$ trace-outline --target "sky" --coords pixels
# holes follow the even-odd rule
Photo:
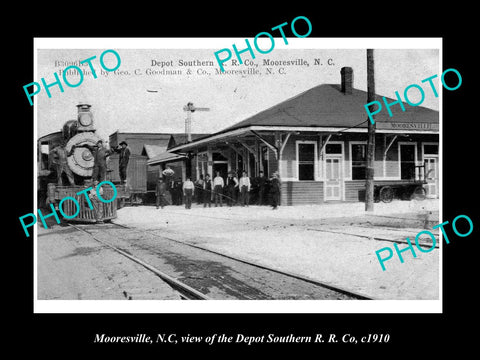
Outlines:
[[[193,39],[178,39],[174,42],[150,39],[142,41],[134,39],[96,42],[92,40],[75,43],[75,39],[37,43],[35,81],[41,83],[41,77],[49,84],[55,81],[53,73],[63,70],[71,62],[97,56],[91,61],[98,77],[94,79],[91,74],[84,75],[83,80],[77,87],[68,87],[59,74],[65,92],[60,92],[58,86],[52,86],[50,99],[44,89],[34,98],[36,110],[37,132],[38,137],[60,130],[65,121],[76,118],[77,111],[76,104],[91,103],[97,134],[105,140],[117,130],[123,132],[184,133],[186,113],[182,108],[189,102],[193,102],[195,106],[209,108],[206,112],[193,113],[192,133],[213,133],[221,130],[311,88],[324,83],[340,84],[340,69],[345,66],[353,67],[355,89],[367,90],[366,59],[366,48],[357,48],[364,43],[345,46],[345,41],[331,41],[323,43],[318,39],[292,39],[288,45],[278,43],[283,39],[277,39],[273,50],[266,55],[254,50],[255,59],[247,52],[241,55],[246,63],[234,65],[230,59],[224,65],[226,70],[243,70],[251,73],[235,74],[218,74],[219,68],[214,55],[215,51],[225,48],[232,50],[232,40],[240,50],[246,39],[229,39],[219,38],[202,43]],[[421,47],[412,41],[399,43],[403,48],[391,48],[396,43],[388,42],[388,48],[370,46],[374,49],[376,91],[379,95],[393,97],[396,90],[401,94],[408,85],[414,83],[423,85],[425,96],[423,106],[439,111],[439,100],[422,80],[435,74],[439,75],[433,82],[439,92],[440,64],[440,50],[434,46]],[[115,49],[122,60],[116,73],[103,70],[99,59],[106,49]],[[114,68],[118,61],[112,53],[105,53],[103,59],[105,67]],[[266,61],[297,61],[298,65],[288,64],[266,65]],[[81,80],[76,73],[65,77],[73,85]],[[201,65],[180,66],[179,62],[196,61],[205,62]],[[150,73],[163,70],[174,72],[178,74]],[[259,42],[259,46],[267,49],[270,45]],[[90,71],[86,62],[81,68]],[[411,102],[416,99],[412,90]]]

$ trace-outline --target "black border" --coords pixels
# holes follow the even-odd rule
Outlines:
[[[444,246],[443,314],[137,314],[33,314],[33,241],[25,236],[18,222],[18,216],[32,210],[33,146],[33,110],[26,101],[22,86],[33,81],[33,37],[250,37],[300,15],[308,17],[313,25],[312,37],[443,37],[443,69],[455,68],[463,75],[462,87],[453,92],[444,91],[443,124],[443,172],[444,176],[443,199],[444,220],[452,221],[459,214],[469,215],[476,227],[474,200],[476,175],[474,140],[476,118],[473,85],[476,73],[471,63],[473,54],[463,40],[469,35],[459,31],[463,26],[462,18],[444,13],[445,17],[435,16],[430,8],[423,11],[419,8],[402,11],[402,7],[390,8],[385,4],[339,4],[335,10],[322,4],[314,10],[294,9],[288,4],[271,3],[267,12],[260,12],[254,3],[225,3],[219,4],[202,3],[196,8],[181,3],[174,9],[152,4],[109,4],[104,7],[76,3],[70,8],[61,2],[39,12],[30,8],[29,14],[21,11],[18,20],[22,30],[12,35],[14,56],[4,56],[4,70],[9,76],[7,99],[8,117],[14,128],[6,130],[17,143],[7,145],[4,190],[7,194],[8,211],[4,238],[13,264],[6,275],[9,300],[13,300],[7,309],[15,318],[8,323],[13,346],[16,350],[31,349],[39,355],[47,351],[66,356],[62,349],[71,349],[68,355],[99,354],[111,355],[115,352],[137,355],[146,351],[162,358],[168,351],[180,356],[185,351],[197,351],[198,355],[219,350],[231,353],[265,351],[272,353],[289,347],[301,355],[312,349],[314,356],[332,352],[339,354],[346,350],[357,355],[377,353],[386,357],[396,352],[405,356],[425,354],[431,355],[438,350],[461,347],[463,352],[474,343],[474,331],[468,328],[476,296],[471,293],[475,283],[476,252],[472,250],[478,235],[477,227],[468,238],[458,238],[450,231],[451,244]],[[164,333],[190,334],[206,336],[212,333],[261,335],[270,333],[303,335],[335,333],[339,335],[347,333],[359,336],[371,333],[390,333],[390,343],[359,346],[344,344],[235,345],[157,345],[149,347],[144,345],[102,345],[93,343],[94,333],[129,335],[143,332],[151,334]]]

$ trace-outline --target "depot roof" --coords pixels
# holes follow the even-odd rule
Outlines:
[[[219,139],[226,136],[239,135],[244,131],[254,130],[258,131],[267,130],[286,130],[334,132],[345,129],[358,132],[366,132],[368,125],[368,117],[364,106],[367,102],[367,91],[352,88],[352,92],[347,94],[341,91],[341,84],[321,84],[271,107],[220,131],[205,137],[199,138],[188,144],[175,147],[169,150],[175,151],[193,147],[197,144],[204,143],[212,139]],[[383,108],[381,112],[375,115],[375,121],[377,125],[377,130],[390,133],[410,131],[425,132],[438,132],[439,112],[425,107],[419,106],[414,107],[404,102],[405,112],[399,104],[395,104],[390,107],[393,117],[389,116],[381,95],[376,95],[376,99],[382,103]],[[385,101],[389,104],[398,100],[386,97]],[[391,125],[398,125],[397,130]]]
[[[146,161],[148,165],[153,165],[175,161],[177,161],[188,158],[184,155],[182,155],[170,152],[171,151],[166,151]]]
[[[225,129],[226,131],[252,125],[261,126],[297,126],[320,127],[347,127],[354,126],[367,119],[367,115],[364,106],[367,102],[367,91],[352,89],[352,94],[344,94],[338,84],[322,84],[293,97]],[[403,123],[407,122],[438,123],[439,119],[439,112],[420,106],[414,107],[404,103],[405,113],[399,104],[392,105],[390,109],[394,115],[390,117],[381,96],[377,95],[377,99],[384,105],[382,111],[375,116],[375,122],[398,122]],[[386,98],[388,104],[392,103],[397,99]],[[367,121],[357,127],[367,127]]]

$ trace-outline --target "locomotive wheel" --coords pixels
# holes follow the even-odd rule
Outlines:
[[[82,145],[86,145],[93,146],[100,140],[99,136],[92,132],[84,132],[76,135],[70,139],[66,145],[66,150],[69,152],[74,144],[76,146],[74,150],[72,155],[68,157],[68,164],[71,170],[78,175],[85,177],[89,177],[92,176],[94,162],[93,155],[87,147],[83,147]]]
[[[420,185],[416,187],[415,188],[412,193],[411,198],[411,199],[418,200],[424,200],[426,197],[426,191],[423,186]]]
[[[384,202],[384,203],[388,203],[392,201],[394,193],[392,188],[389,186],[385,186],[381,188],[379,192],[380,200]]]

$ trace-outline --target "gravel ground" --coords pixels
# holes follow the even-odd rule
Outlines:
[[[53,230],[46,230],[40,227],[37,243],[37,300],[132,300],[155,299],[176,300],[180,299],[178,293],[151,272],[121,255],[97,242],[87,235],[73,228],[56,226]]]
[[[344,203],[309,206],[281,207],[273,212],[268,206],[205,208],[194,205],[190,211],[181,206],[170,206],[158,210],[150,206],[126,207],[118,211],[118,216],[114,222],[144,230],[154,230],[163,235],[242,259],[311,278],[380,299],[439,299],[439,248],[427,253],[416,251],[417,257],[405,252],[403,265],[396,256],[385,263],[387,270],[383,272],[375,254],[376,250],[386,247],[393,248],[393,242],[376,240],[375,237],[402,241],[407,236],[413,239],[418,232],[440,222],[438,215],[438,200],[420,201],[395,201],[389,204],[377,203],[373,213],[365,214],[363,203]],[[57,225],[47,230],[38,225],[37,253],[38,261],[37,282],[38,287],[37,298],[41,300],[61,299],[66,300],[106,300],[179,299],[179,295],[154,274],[73,228]],[[401,250],[407,244],[398,244]]]
[[[232,207],[205,208],[194,205],[189,211],[180,206],[170,206],[158,210],[153,207],[127,207],[118,211],[116,223],[146,229],[161,229],[163,234],[233,256],[305,276],[366,294],[378,299],[439,299],[439,248],[427,253],[416,251],[417,257],[413,257],[410,252],[402,253],[406,261],[402,264],[396,256],[384,264],[388,270],[383,272],[374,252],[385,247],[393,248],[393,242],[374,240],[380,236],[399,239],[414,235],[428,226],[438,223],[438,200],[420,201],[395,201],[389,204],[376,203],[374,213],[366,215],[363,203],[344,203],[321,205],[281,207],[274,212],[268,207]],[[350,233],[362,234],[369,237],[356,237]],[[398,244],[402,250],[407,244]]]

